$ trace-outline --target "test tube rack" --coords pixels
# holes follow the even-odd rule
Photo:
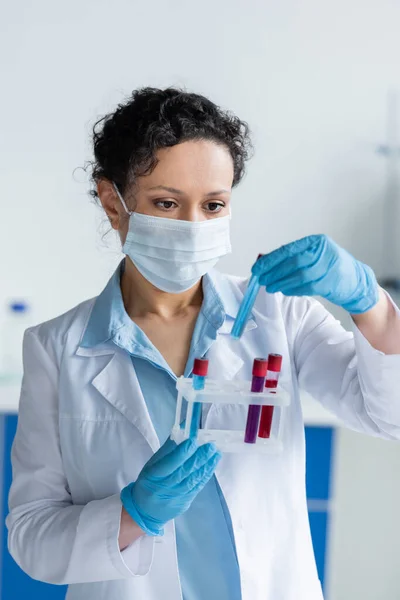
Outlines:
[[[238,404],[248,408],[249,405],[270,406],[275,406],[270,437],[266,439],[258,437],[255,444],[244,443],[244,439],[246,423],[247,410],[243,410],[243,429],[239,430],[199,428],[197,435],[198,444],[214,442],[220,451],[236,453],[277,453],[283,450],[282,437],[286,408],[290,403],[290,396],[281,383],[273,390],[266,389],[260,393],[254,393],[250,391],[252,381],[234,380],[206,380],[204,389],[200,390],[193,389],[193,379],[180,377],[176,385],[178,392],[175,421],[172,431],[171,437],[176,443],[180,443],[190,437],[190,433],[193,410],[193,406],[195,402],[207,404]],[[184,420],[183,407],[183,401],[187,402],[186,417],[184,427],[180,426]]]

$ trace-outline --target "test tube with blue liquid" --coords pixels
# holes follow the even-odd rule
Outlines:
[[[237,340],[241,338],[246,325],[251,313],[260,288],[259,276],[253,274],[250,280],[246,290],[241,304],[232,329],[231,334],[232,337]],[[257,260],[263,255],[259,254]]]
[[[261,405],[249,405],[245,433],[245,443],[255,443],[257,439],[261,409]],[[268,363],[267,359],[263,358],[255,358],[253,364],[252,377],[251,392],[262,393],[264,389],[265,378],[267,373]]]
[[[206,378],[208,373],[208,367],[209,363],[208,359],[202,358],[195,358],[194,365],[192,373],[193,389],[197,391],[204,389],[205,385]],[[196,437],[199,429],[201,420],[202,404],[196,401],[193,405],[193,410],[190,433],[190,437]]]

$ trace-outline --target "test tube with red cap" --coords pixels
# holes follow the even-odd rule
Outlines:
[[[257,438],[257,433],[260,419],[261,405],[249,405],[245,433],[245,443],[255,443]],[[253,363],[252,378],[251,392],[260,393],[264,392],[264,384],[268,366],[267,359],[263,358],[256,358]]]
[[[275,393],[273,390],[277,388],[282,362],[282,356],[278,354],[269,354],[268,359],[268,368],[265,383],[265,387]],[[260,423],[258,434],[259,437],[264,438],[269,438],[270,436],[273,416],[274,406],[269,406],[267,405],[262,407]]]
[[[194,362],[193,372],[193,389],[198,391],[204,389],[205,385],[205,381],[208,373],[208,369],[209,363],[208,359],[202,358],[196,358]],[[191,426],[191,437],[196,437],[198,430],[200,426],[201,414],[201,403],[195,402],[193,405],[193,412]]]

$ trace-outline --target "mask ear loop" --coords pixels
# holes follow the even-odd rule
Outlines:
[[[113,181],[113,186],[119,198],[124,209],[129,216],[131,216],[132,215],[134,211],[129,211],[127,206],[115,183]]]

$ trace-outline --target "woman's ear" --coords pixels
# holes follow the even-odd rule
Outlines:
[[[112,182],[106,179],[100,179],[97,184],[97,192],[101,203],[109,219],[111,225],[113,229],[120,230],[122,221],[125,214],[125,211],[123,207]]]

